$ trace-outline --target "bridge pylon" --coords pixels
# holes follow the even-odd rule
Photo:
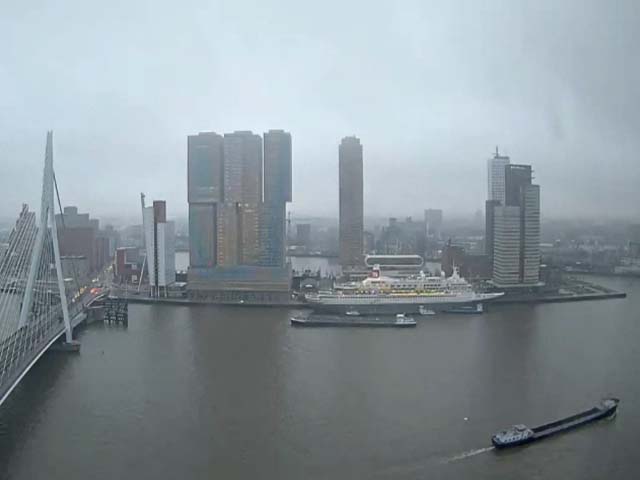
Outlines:
[[[62,269],[55,214],[53,155],[53,132],[48,130],[46,144],[42,186],[42,191],[39,227],[37,233],[31,256],[24,297],[20,311],[19,328],[25,327],[33,311],[34,292],[36,285],[37,278],[42,270],[42,259],[43,253],[48,247],[44,239],[48,236],[52,244],[55,273],[58,293],[60,301],[65,329],[65,339],[67,343],[72,343],[72,331]],[[52,285],[40,285],[39,288],[48,288]]]

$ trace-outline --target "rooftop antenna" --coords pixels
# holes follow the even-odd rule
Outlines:
[[[496,150],[495,157],[498,158],[499,156],[498,146],[496,144]]]

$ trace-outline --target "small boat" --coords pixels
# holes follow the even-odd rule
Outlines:
[[[516,425],[497,433],[492,436],[492,443],[497,448],[507,448],[537,441],[550,436],[564,432],[601,419],[613,416],[617,411],[619,399],[615,398],[607,398],[592,408],[572,416],[536,427],[530,428],[522,424]]]
[[[419,314],[424,316],[431,315],[436,315],[436,313],[434,310],[428,309],[424,306],[420,305],[418,309],[419,310]]]
[[[345,312],[345,315],[350,316],[358,316],[361,314],[356,310],[349,310]]]
[[[396,315],[396,320],[395,325],[398,326],[415,326],[416,324],[416,320],[411,317],[407,317],[405,314],[401,313]]]
[[[483,307],[482,303],[478,303],[475,305],[463,305],[450,308],[444,311],[447,313],[466,314],[483,314]]]

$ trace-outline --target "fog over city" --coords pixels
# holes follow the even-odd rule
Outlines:
[[[293,146],[293,201],[289,208],[296,214],[338,216],[338,146],[342,136],[358,135],[364,147],[365,215],[418,215],[425,208],[442,208],[450,215],[465,215],[483,209],[486,196],[486,161],[497,146],[516,163],[532,164],[541,192],[542,215],[546,217],[582,217],[637,218],[639,200],[640,62],[636,51],[640,42],[640,3],[636,1],[596,2],[579,1],[403,2],[249,2],[236,0],[227,2],[90,2],[77,0],[62,2],[7,2],[0,17],[0,189],[3,193],[0,218],[15,218],[24,200],[38,208],[46,129],[54,129],[55,167],[64,204],[74,204],[96,216],[139,215],[139,191],[166,200],[171,215],[187,215],[187,135],[203,131],[251,130],[261,135],[270,128],[291,131]]]

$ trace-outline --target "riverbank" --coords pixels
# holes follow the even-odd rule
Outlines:
[[[621,298],[626,298],[627,294],[624,292],[614,292],[610,293],[596,293],[584,294],[566,295],[554,294],[550,295],[512,296],[506,296],[495,300],[491,303],[500,304],[510,304],[523,303],[527,304],[536,303],[576,302],[594,300],[603,300]]]
[[[194,300],[186,298],[171,297],[167,298],[154,298],[136,295],[123,295],[113,291],[112,296],[127,299],[129,303],[150,304],[185,305],[185,306],[200,305],[240,306],[243,307],[258,307],[262,308],[266,307],[277,308],[298,308],[306,306],[303,302],[292,300],[286,303],[260,303],[238,302],[209,302]]]
[[[491,301],[491,304],[525,304],[571,302],[618,299],[627,297],[626,293],[613,290],[589,283],[590,289],[581,284],[581,290],[589,290],[579,292],[562,289],[558,292],[544,294],[530,294],[508,295]],[[294,299],[284,303],[217,302],[208,302],[179,297],[159,298],[154,298],[138,295],[124,295],[117,292],[112,292],[113,297],[126,298],[130,303],[149,304],[184,305],[215,305],[226,306],[284,308],[304,308],[309,306],[305,303]]]
[[[583,280],[573,277],[569,277],[564,279],[557,291],[547,292],[529,292],[521,294],[512,292],[506,292],[506,295],[494,301],[494,303],[503,304],[507,304],[524,303],[528,304],[535,303],[546,303],[569,302],[596,300],[604,300],[622,298],[626,298],[626,293],[612,289],[608,287]]]

